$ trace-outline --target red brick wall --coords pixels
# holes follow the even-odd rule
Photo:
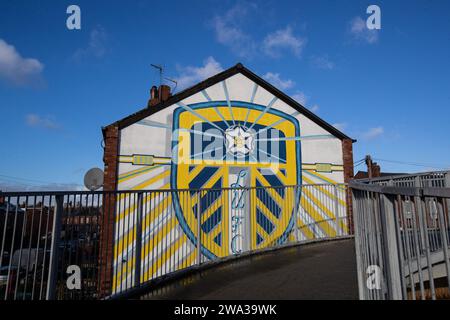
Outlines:
[[[104,133],[104,155],[103,159],[104,163],[104,192],[102,218],[100,224],[100,254],[99,258],[100,274],[99,293],[101,297],[107,296],[111,293],[112,281],[112,274],[114,239],[114,218],[116,199],[115,193],[109,193],[106,191],[113,191],[117,190],[118,167],[119,145],[119,130],[117,126],[112,125],[105,128]]]
[[[343,157],[344,177],[344,182],[347,183],[352,179],[354,175],[353,160],[353,152],[352,147],[353,141],[350,139],[343,139],[342,142]],[[349,234],[353,234],[353,224],[352,203],[351,191],[350,191],[349,187],[346,192],[347,213],[349,226],[348,224]]]

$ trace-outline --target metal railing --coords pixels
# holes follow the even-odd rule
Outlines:
[[[409,187],[450,187],[450,171],[437,171],[435,172],[429,172],[409,174],[401,175],[387,176],[375,178],[360,179],[356,180],[361,183],[375,184],[380,185],[388,186]]]
[[[97,299],[109,296],[119,296],[134,288],[151,285],[154,281],[203,264],[250,252],[292,244],[347,236],[349,224],[346,205],[347,189],[345,185],[324,185],[186,190],[169,190],[74,192],[20,192],[0,193],[0,299]]]
[[[98,284],[100,260],[99,251],[99,243],[100,227],[104,212],[101,199],[105,196],[100,192],[11,192],[0,194],[0,299],[26,300],[31,299],[92,299],[98,296]],[[69,277],[72,272],[74,277]]]
[[[449,255],[450,233],[450,217],[449,213],[450,195],[450,188],[385,186],[376,184],[363,184],[356,181],[350,183],[353,197],[353,208],[356,252],[357,256],[359,292],[361,299],[437,299],[450,297],[450,266]]]

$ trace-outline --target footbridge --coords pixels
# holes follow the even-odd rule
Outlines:
[[[358,299],[358,291],[354,242],[353,237],[343,237],[339,239],[312,242],[301,245],[294,245],[235,258],[198,269],[189,274],[166,279],[163,283],[144,287],[129,294],[125,298],[134,299],[170,299],[247,300],[256,299],[260,300],[321,299]]]
[[[322,184],[290,186],[184,190],[135,190],[84,192],[0,192],[0,300],[58,299],[437,299],[450,297],[450,211],[450,172],[434,172],[421,174],[353,181],[347,185]]]

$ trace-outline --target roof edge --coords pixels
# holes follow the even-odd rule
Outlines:
[[[113,126],[117,126],[120,130],[144,118],[199,92],[202,90],[215,84],[238,73],[241,73],[295,109],[320,126],[328,131],[341,140],[348,139],[354,143],[358,140],[351,138],[312,112],[292,98],[277,88],[248,69],[240,62],[230,68],[225,70],[190,87],[170,97],[165,101],[161,102],[150,108],[146,107],[126,117],[112,123],[106,126],[102,127],[103,134],[107,127]]]

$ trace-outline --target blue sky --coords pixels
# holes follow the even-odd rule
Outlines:
[[[151,85],[158,83],[158,74],[150,67],[151,62],[164,65],[165,75],[178,80],[180,89],[240,62],[304,104],[328,122],[337,126],[358,141],[354,146],[354,161],[370,153],[374,158],[401,162],[378,161],[384,171],[410,172],[450,168],[449,132],[450,100],[450,1],[333,1],[151,1],[1,1],[0,6],[0,100],[2,140],[0,163],[0,186],[22,185],[58,188],[82,185],[84,173],[93,166],[103,167],[100,128],[146,106]],[[367,18],[366,9],[371,3],[381,7],[381,30],[370,31],[364,27]],[[81,30],[67,30],[66,25],[66,7],[76,3],[81,9]]]

